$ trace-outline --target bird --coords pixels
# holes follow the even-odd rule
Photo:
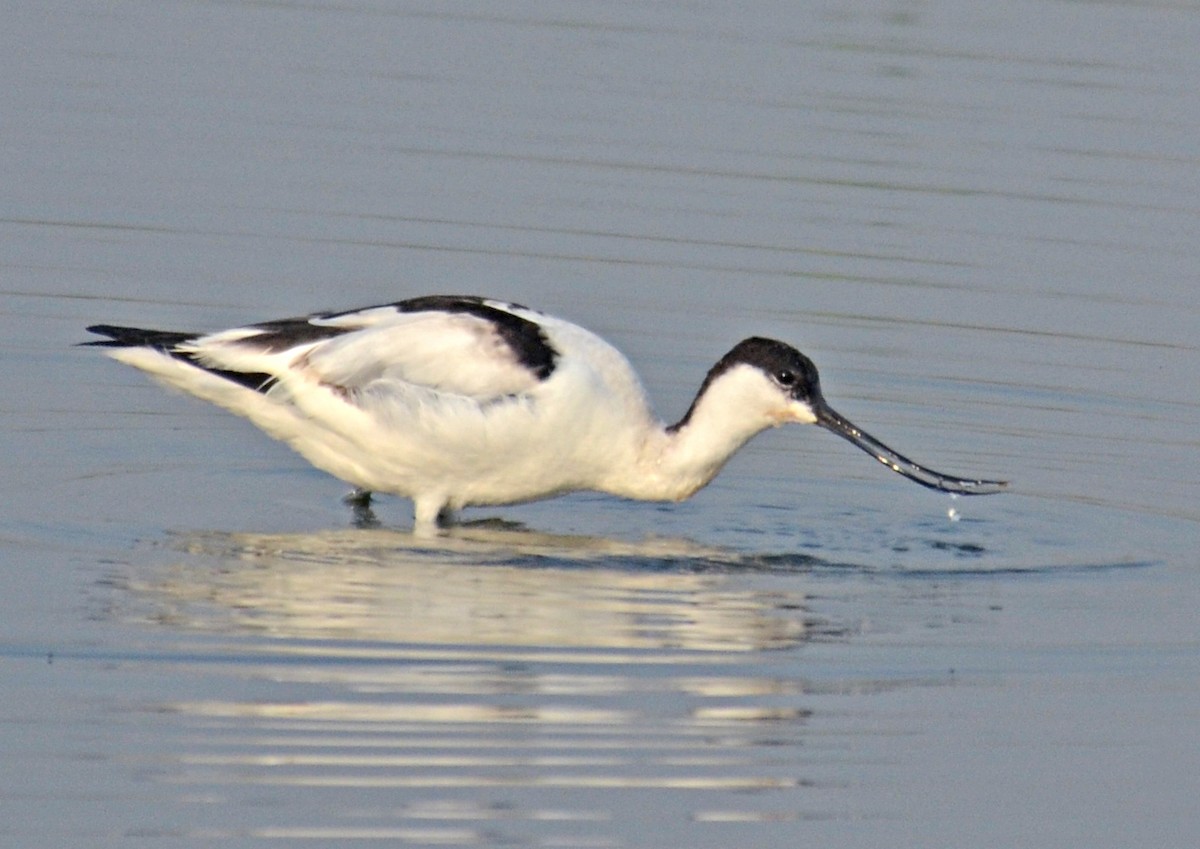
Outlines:
[[[752,336],[737,343],[707,373],[683,418],[669,425],[655,413],[633,365],[615,347],[582,326],[514,303],[477,296],[427,295],[354,310],[321,312],[209,333],[177,332],[101,324],[86,328],[105,339],[86,343],[164,383],[246,418],[322,470],[350,484],[361,504],[375,493],[392,493],[412,499],[415,535],[431,535],[452,524],[463,507],[531,502],[577,491],[594,491],[640,501],[683,501],[708,484],[742,446],[761,431],[788,423],[814,424],[839,435],[897,473],[925,487],[956,495],[988,495],[1005,490],[1008,481],[962,478],[931,470],[892,450],[835,411],[824,399],[816,365],[792,346],[773,339]]]

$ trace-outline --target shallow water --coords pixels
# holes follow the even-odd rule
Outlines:
[[[1200,13],[1187,5],[1060,3],[725,7],[700,4],[382,4],[42,3],[5,12],[0,267],[5,484],[0,488],[0,835],[7,846],[124,845],[138,839],[206,844],[554,846],[1193,846],[1200,835],[1193,798],[1200,753],[1198,286],[1200,63],[1194,48]],[[439,541],[412,540],[406,502],[382,498],[368,517],[340,503],[344,488],[224,413],[170,394],[76,343],[93,321],[198,329],[437,292],[478,292],[528,303],[593,327],[629,354],[666,418],[681,416],[706,368],[737,339],[756,333],[791,340],[818,362],[829,402],[890,445],[938,470],[1014,480],[1003,497],[950,500],[915,487],[819,429],[789,428],[757,438],[706,491],[682,505],[642,505],[591,495],[467,514],[471,523]]]

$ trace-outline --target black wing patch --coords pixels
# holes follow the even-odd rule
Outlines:
[[[267,321],[250,325],[249,329],[262,331],[259,335],[249,337],[246,341],[268,353],[276,353],[298,346],[333,338],[360,329],[353,326],[336,326],[313,324],[311,318],[329,318],[338,314],[317,314],[311,316]]]
[[[419,297],[383,305],[404,313],[429,312],[464,313],[489,322],[520,364],[541,380],[547,379],[555,370],[558,354],[537,323],[489,305],[481,297],[436,295]],[[104,347],[147,347],[158,350],[208,372],[259,392],[266,392],[275,379],[273,375],[256,372],[242,372],[216,368],[202,363],[196,353],[178,349],[183,345],[199,338],[205,334],[155,330],[108,325],[92,325],[87,330],[109,338],[83,344]],[[335,325],[313,323],[313,319],[322,320],[336,319],[367,311],[360,308],[348,311],[317,313],[309,316],[260,322],[247,327],[260,332],[243,340],[272,354],[294,347],[337,337],[361,329],[353,324]]]
[[[558,353],[550,343],[541,327],[537,323],[487,304],[484,298],[473,296],[446,296],[436,295],[413,298],[391,304],[396,310],[406,313],[428,311],[437,311],[449,313],[464,313],[490,322],[521,365],[528,369],[540,380],[545,380],[552,374],[556,366]],[[517,308],[528,309],[514,303]]]

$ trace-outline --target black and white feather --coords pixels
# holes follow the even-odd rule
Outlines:
[[[536,500],[575,490],[595,490],[642,500],[681,500],[707,484],[740,446],[764,428],[789,422],[816,423],[833,430],[896,471],[930,488],[963,494],[996,492],[1004,482],[955,478],[920,467],[853,426],[824,403],[815,366],[790,345],[757,337],[741,342],[712,368],[684,418],[668,427],[653,412],[640,381],[625,357],[598,336],[576,325],[515,304],[478,297],[427,296],[361,309],[264,322],[205,335],[95,324],[87,329],[108,338],[91,343],[167,384],[244,416],[327,472],[363,490],[396,493],[413,499],[417,531],[427,532],[462,507]]]

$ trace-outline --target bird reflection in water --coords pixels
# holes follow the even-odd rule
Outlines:
[[[678,540],[651,540],[634,543],[591,537],[540,534],[505,526],[484,524],[459,527],[448,537],[419,541],[408,535],[376,528],[292,535],[197,533],[173,537],[174,564],[147,566],[128,578],[145,616],[193,631],[273,635],[301,639],[345,639],[462,646],[499,645],[625,649],[673,648],[710,651],[778,649],[805,641],[810,625],[802,589],[757,591],[745,582],[729,582],[730,570],[746,571],[739,553]]]

